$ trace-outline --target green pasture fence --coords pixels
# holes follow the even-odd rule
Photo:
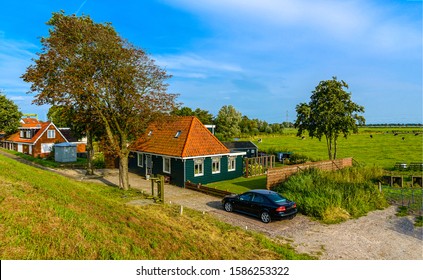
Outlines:
[[[384,185],[382,188],[383,193],[390,204],[405,207],[407,207],[409,213],[422,215],[423,211],[423,188],[419,187],[398,187],[394,186]]]

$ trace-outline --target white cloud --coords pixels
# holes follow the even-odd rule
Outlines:
[[[177,55],[173,54],[169,55],[158,55],[154,56],[156,63],[162,67],[166,68],[172,74],[179,77],[196,78],[202,78],[202,79],[224,72],[240,72],[243,70],[240,66],[226,62],[221,62],[215,61],[193,53],[189,53],[187,54],[183,54]]]

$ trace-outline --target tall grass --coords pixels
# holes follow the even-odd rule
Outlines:
[[[373,180],[382,175],[383,171],[378,168],[374,168],[353,167],[334,172],[327,172],[314,169],[310,169],[296,174],[292,176],[284,183],[274,189],[290,199],[296,201],[300,212],[306,215],[313,217],[327,223],[336,223],[341,222],[350,218],[356,218],[362,216],[375,209],[382,209],[388,205],[382,193],[380,193]]]

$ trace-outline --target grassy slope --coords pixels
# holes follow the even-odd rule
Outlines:
[[[307,256],[297,255],[289,248],[280,246],[261,235],[248,232],[220,222],[210,216],[186,209],[183,216],[179,216],[179,209],[175,206],[152,205],[148,207],[137,207],[124,205],[128,200],[136,198],[140,194],[134,191],[123,192],[115,188],[101,185],[78,182],[50,172],[24,165],[0,155],[0,259],[7,259],[286,259],[307,258]]]
[[[338,150],[338,158],[348,157],[352,157],[361,163],[372,166],[378,166],[388,170],[393,168],[396,162],[403,162],[407,163],[414,162],[421,162],[423,158],[423,134],[414,135],[413,131],[421,131],[423,128],[362,128],[359,134],[350,135],[347,139],[342,137],[339,139]],[[260,136],[262,143],[257,143],[256,139],[252,139],[258,146],[260,150],[276,149],[282,151],[289,151],[305,155],[315,160],[325,160],[328,158],[327,154],[326,141],[323,137],[321,142],[318,139],[307,137],[303,140],[290,131],[290,133],[278,136]],[[396,136],[392,133],[392,129],[400,133]],[[371,134],[374,138],[369,138]]]

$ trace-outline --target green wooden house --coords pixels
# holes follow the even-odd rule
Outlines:
[[[232,152],[226,147],[195,117],[175,117],[167,122],[150,126],[146,131],[145,135],[139,139],[135,145],[131,148],[131,154],[129,162],[129,167],[134,170],[147,177],[159,174],[165,175],[169,180],[172,185],[184,186],[186,180],[196,184],[200,183],[204,185],[213,182],[232,179],[239,177],[243,175],[243,157],[246,152]]]

